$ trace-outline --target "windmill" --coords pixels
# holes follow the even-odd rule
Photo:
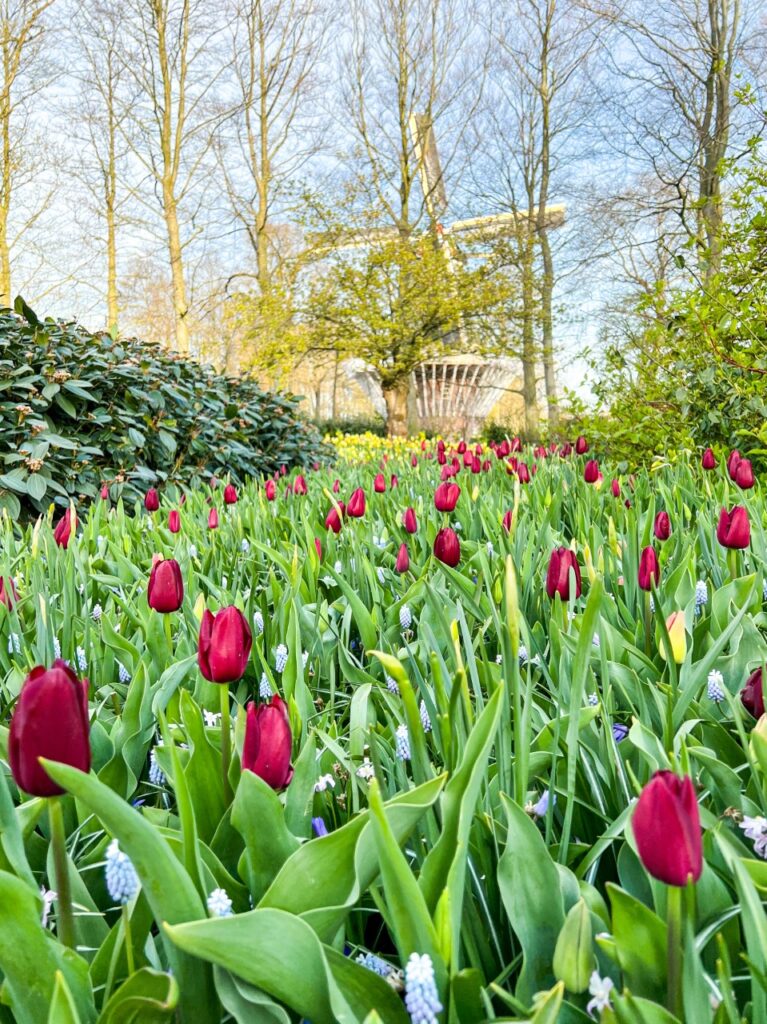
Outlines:
[[[434,429],[455,428],[457,424],[467,433],[476,433],[493,407],[508,388],[518,371],[516,361],[505,357],[489,358],[472,351],[463,330],[459,328],[450,340],[455,353],[426,360],[414,370],[411,381],[418,415],[422,423]],[[475,245],[516,234],[524,224],[534,222],[538,231],[539,213],[537,208],[484,215],[445,223],[448,204],[443,174],[432,121],[428,115],[412,113],[408,122],[427,214],[436,238],[444,254],[447,271],[454,275],[462,241]],[[397,227],[341,230],[328,234],[310,236],[309,240],[317,252],[333,252],[364,247],[398,238]],[[381,406],[380,389],[375,378],[361,360],[349,360],[349,374],[367,392],[377,409]],[[565,222],[565,206],[561,204],[545,207],[542,226],[549,230],[560,227]]]

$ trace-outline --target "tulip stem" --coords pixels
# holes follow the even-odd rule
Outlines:
[[[667,889],[667,982],[668,986],[667,1005],[668,1011],[681,1020],[682,1016],[682,948],[683,908],[682,899],[683,891],[679,886],[669,885]]]
[[[70,880],[66,846],[66,838],[61,800],[59,797],[49,797],[48,802],[49,819],[57,898],[57,934],[60,942],[70,948],[75,949],[74,922],[72,908]]]
[[[168,652],[168,663],[170,664],[173,659],[173,648],[171,626],[169,613],[163,615]]]
[[[652,619],[651,602],[651,595],[650,591],[644,591],[644,616],[645,638],[645,654],[649,657],[651,649]]]
[[[727,554],[728,565],[730,576],[733,581],[737,579],[739,575],[738,556],[738,550],[733,548],[729,548]]]
[[[222,774],[225,802],[229,803],[232,798],[232,793],[229,780],[229,772],[231,756],[231,726],[229,696],[229,685],[220,685],[221,711],[221,740]]]
[[[135,965],[129,912],[128,905],[124,904],[122,908],[122,917],[125,948],[128,974],[129,978],[135,972]]]

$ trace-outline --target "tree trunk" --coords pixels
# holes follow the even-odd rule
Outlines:
[[[7,212],[6,208],[0,208],[0,307],[12,307],[11,288],[11,279],[10,256],[7,234]]]
[[[545,229],[540,232],[540,240],[543,268],[541,291],[542,358],[548,413],[549,429],[556,432],[559,422],[559,412],[554,355],[552,301],[554,275],[552,253],[547,231]]]
[[[386,403],[387,413],[387,432],[390,437],[401,436],[407,436],[408,420],[408,401],[409,383],[406,379],[396,383],[392,386],[383,388],[383,396]]]
[[[533,263],[534,254],[531,238],[526,238],[522,258],[522,343],[523,389],[525,429],[529,438],[537,432],[539,420],[537,402],[536,369],[534,272]],[[532,218],[528,221],[532,224]]]
[[[187,320],[188,308],[183,270],[182,251],[175,198],[170,189],[165,189],[164,207],[168,241],[168,248],[171,271],[175,321],[176,351],[182,355],[188,355],[190,350],[189,331]]]

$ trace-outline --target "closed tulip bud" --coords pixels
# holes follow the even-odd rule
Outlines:
[[[416,468],[418,464],[418,458],[416,454],[411,455],[411,467]]]
[[[109,489],[107,485],[103,484],[100,491],[100,495],[101,499],[105,501],[109,499]]]
[[[471,461],[471,469],[472,473],[476,475],[480,473],[482,468],[480,459],[478,457],[474,456]]]
[[[458,445],[457,448],[458,453],[462,455],[466,452],[467,448],[467,444],[466,444],[465,440],[461,440]]]
[[[510,452],[521,452],[522,448],[522,443],[520,437],[516,437],[511,441]]]
[[[591,913],[585,901],[582,897],[569,911],[557,939],[552,962],[553,973],[557,980],[563,982],[566,989],[574,993],[583,993],[588,988],[595,961],[592,943]]]
[[[57,545],[66,550],[76,529],[77,523],[77,517],[73,506],[69,508],[60,518],[54,530],[54,539]]]
[[[13,578],[9,576],[5,577],[0,576],[0,603],[10,610],[18,600],[18,595]]]
[[[611,487],[612,495],[617,499],[620,495],[620,484],[617,479],[613,478],[611,482]]]
[[[150,512],[153,512],[158,510],[160,506],[158,491],[154,488],[150,488],[145,495],[144,504],[145,509]]]
[[[460,541],[455,531],[449,527],[445,527],[438,532],[435,538],[433,550],[436,558],[451,567],[455,567],[460,560]]]
[[[437,456],[437,461],[440,466],[445,466],[447,462],[447,457],[444,449],[438,451]]]
[[[583,548],[583,553],[586,570],[589,581],[593,584],[596,578],[596,572],[593,563],[591,551],[589,546],[587,543]]]
[[[472,452],[468,448],[463,454],[463,467],[470,468],[474,460],[474,456]]]
[[[296,495],[306,495],[308,491],[307,484],[305,478],[302,474],[299,474],[294,481],[293,492]]]
[[[671,533],[670,517],[666,511],[661,511],[656,516],[654,522],[654,534],[656,538],[661,541],[667,540]]]
[[[530,472],[528,467],[525,462],[521,462],[518,467],[517,471],[517,475],[520,483],[524,484],[529,483],[530,479]]]
[[[640,588],[645,591],[651,591],[653,580],[658,586],[660,579],[660,567],[657,555],[652,546],[647,546],[641,551],[638,573],[638,583]]]
[[[242,768],[256,774],[275,790],[281,790],[291,782],[294,772],[291,762],[292,738],[286,703],[276,694],[268,704],[248,704],[242,757]]]
[[[579,565],[575,554],[571,549],[563,547],[552,550],[547,573],[546,588],[549,598],[553,600],[557,592],[563,601],[567,601],[571,597],[578,598],[581,594],[581,577]],[[570,582],[570,576],[571,570],[574,576],[575,586],[575,592],[571,595]]]
[[[284,477],[287,473],[287,466],[283,463],[279,468],[279,474]]]
[[[687,646],[686,639],[685,617],[683,612],[675,610],[666,620],[666,627],[669,634],[673,659],[676,664],[682,664],[685,659]],[[660,650],[662,659],[667,661],[666,643],[661,639]]]
[[[747,510],[741,506],[735,506],[730,513],[724,507],[720,513],[716,534],[719,542],[722,546],[732,549],[743,549],[749,546],[750,540],[750,524]]]
[[[314,542],[317,555],[320,561],[322,560],[322,546],[321,541],[319,537],[315,537]]]
[[[510,509],[504,513],[502,520],[502,525],[508,534],[511,529],[513,517],[513,511]]]
[[[573,451],[573,446],[569,443],[565,443],[560,450],[560,457],[565,458],[569,457]]]
[[[575,450],[577,454],[581,455],[587,453],[589,450],[589,446],[586,439],[584,435],[580,435],[577,439],[575,443]]]
[[[735,472],[734,482],[742,489],[750,489],[755,485],[755,480],[751,461],[747,459],[741,459],[737,465]]]
[[[407,545],[404,543],[400,546],[394,569],[400,574],[408,571],[410,564],[409,555]]]
[[[365,491],[361,488],[357,488],[352,494],[346,507],[346,514],[351,517],[356,518],[360,518],[364,516],[366,504]]]
[[[237,503],[238,497],[236,489],[233,484],[230,483],[226,485],[224,492],[224,502],[228,505]]]
[[[515,457],[511,457],[506,464],[506,473],[510,476],[516,474],[519,464],[519,460]]]
[[[149,606],[159,613],[169,613],[177,611],[180,607],[183,601],[184,592],[183,581],[179,564],[175,559],[165,559],[159,558],[153,565],[148,584],[147,596]]]
[[[417,522],[415,510],[411,507],[405,510],[403,517],[403,524],[406,531],[411,534],[415,534],[417,531]]]
[[[215,507],[210,510],[208,518],[208,529],[214,529],[218,528],[219,524],[219,516],[216,508]]]
[[[396,474],[392,474],[390,480],[390,487],[393,489],[398,486],[398,478]]]
[[[42,666],[35,667],[26,678],[13,712],[8,737],[8,757],[15,782],[25,792],[38,797],[49,797],[61,794],[65,791],[52,781],[38,761],[41,757],[69,765],[87,773],[90,769],[91,755],[89,740],[88,680],[80,681],[67,663],[59,659],[47,670]]]
[[[271,479],[266,482],[265,487],[265,492],[267,500],[271,502],[275,500],[276,494],[276,485],[275,480]]]
[[[689,776],[681,778],[669,771],[660,771],[655,773],[640,795],[632,820],[632,827],[640,859],[651,876],[667,884],[682,887],[686,886],[689,879],[697,882],[702,872],[702,838],[698,805],[692,781]]]
[[[490,459],[485,459],[482,463],[482,472],[488,472],[491,468],[492,464]]]
[[[342,527],[342,516],[345,510],[345,506],[343,502],[339,502],[340,513],[335,507],[331,508],[326,517],[325,522],[326,529],[332,530],[335,534],[339,533]]]
[[[340,489],[340,479],[336,478],[334,481],[332,488],[333,493],[339,493]]]
[[[194,605],[193,613],[198,622],[201,622],[205,611],[205,594],[199,593]]]
[[[727,461],[727,466],[728,474],[733,481],[735,480],[735,476],[738,464],[741,460],[740,452],[736,449],[731,452]]]
[[[703,454],[701,462],[703,469],[709,471],[715,469],[717,463],[716,458],[712,449],[708,447]]]
[[[597,460],[588,460],[585,465],[584,470],[584,478],[585,482],[592,484],[596,482],[599,475],[599,468]]]
[[[178,533],[180,530],[180,515],[178,511],[174,509],[169,512],[168,521],[168,527],[171,533]]]
[[[215,475],[211,475],[209,482],[211,489],[217,489],[219,485],[219,478]]]
[[[461,492],[459,485],[453,483],[445,482],[436,487],[434,498],[434,503],[437,510],[441,512],[451,512],[454,510]]]
[[[386,490],[386,483],[384,475],[382,473],[378,473],[374,479],[374,491],[377,493],[384,493]]]
[[[229,606],[219,610],[215,615],[206,609],[201,621],[198,644],[198,665],[204,677],[210,681],[218,683],[229,683],[241,679],[247,667],[252,644],[252,634],[246,619],[236,606]]]
[[[744,707],[754,718],[758,719],[765,714],[765,709],[763,691],[762,668],[760,667],[753,672],[749,677],[744,687],[740,693],[741,702]]]

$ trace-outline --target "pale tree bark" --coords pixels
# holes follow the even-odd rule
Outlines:
[[[382,389],[387,411],[387,431],[390,437],[406,436],[408,432],[408,407],[409,381],[406,379],[394,382]]]

